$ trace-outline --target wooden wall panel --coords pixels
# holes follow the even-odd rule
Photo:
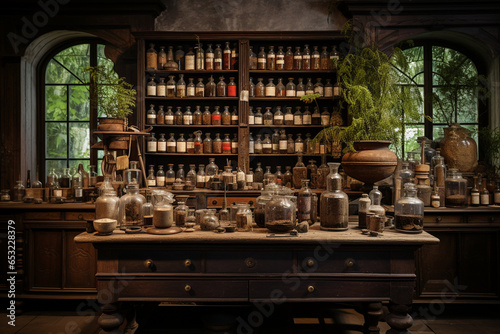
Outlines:
[[[38,230],[32,232],[33,239],[30,246],[34,265],[30,269],[35,271],[29,275],[33,278],[33,283],[32,287],[41,288],[60,288],[62,285],[62,258],[63,254],[62,247],[62,235],[61,231],[51,230]]]
[[[82,232],[78,230],[76,231],[69,231],[65,232],[65,251],[66,257],[64,262],[65,264],[65,279],[64,288],[96,288],[96,283],[95,277],[96,271],[96,260],[94,247],[90,244],[76,244],[73,239],[77,235]]]

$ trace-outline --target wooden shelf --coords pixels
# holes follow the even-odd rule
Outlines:
[[[218,157],[218,156],[222,157],[227,156],[238,156],[238,154],[228,153],[215,154],[213,153],[203,153],[199,154],[193,153],[150,153],[146,152],[145,154],[147,155],[166,156],[188,156],[192,157],[201,156]]]
[[[249,70],[250,75],[251,74],[332,74],[336,73],[336,70]]]
[[[214,128],[212,127],[219,128],[238,128],[238,125],[148,125],[154,127],[159,127],[178,128]]]
[[[320,125],[249,125],[250,128],[324,128],[324,126]]]
[[[180,101],[184,100],[186,101],[197,100],[201,100],[205,101],[210,100],[221,100],[234,101],[238,101],[238,97],[181,97],[183,98],[175,97],[167,97],[149,96],[145,96],[146,101],[147,100],[165,100],[176,101],[174,100]]]
[[[300,101],[300,97],[250,97],[249,100],[250,102],[255,101]],[[329,101],[331,101],[339,99],[341,97],[321,97],[316,100],[325,101],[331,100]]]
[[[289,156],[287,157],[297,156],[301,156],[299,155],[306,156],[320,156],[324,155],[319,153],[307,154],[304,153],[300,154],[296,153],[290,154],[283,154],[277,153],[265,154],[261,153],[263,154],[249,154],[249,156],[253,156],[276,157],[284,157]]]
[[[233,73],[233,74],[237,75],[239,71],[237,70],[150,70],[146,69],[145,72],[151,74],[160,74],[173,75],[178,73],[179,74],[223,74],[227,73],[229,74]]]

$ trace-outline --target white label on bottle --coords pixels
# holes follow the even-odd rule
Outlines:
[[[333,95],[333,87],[325,87],[324,92],[324,96],[327,97],[332,97]]]
[[[284,117],[285,121],[293,121],[294,117],[293,114],[287,113]]]
[[[195,68],[195,56],[193,55],[188,55],[190,56],[185,56],[185,69],[188,70],[194,70]]]
[[[286,96],[289,97],[295,97],[296,95],[296,91],[294,90],[286,90]]]
[[[494,201],[495,205],[498,205],[500,202],[500,192],[495,192],[494,195]]]
[[[246,174],[245,181],[246,179],[246,183],[253,183],[253,174]]]
[[[157,96],[166,96],[166,86],[164,85],[158,85],[157,88]]]
[[[279,150],[286,150],[287,148],[287,141],[285,140],[280,140],[279,143]]]
[[[254,154],[255,152],[255,146],[254,142],[250,142],[249,145],[249,154]]]
[[[306,90],[306,94],[309,95],[310,94],[314,94],[315,93],[314,90]]]
[[[175,147],[176,146],[176,142],[167,142],[167,147]]]
[[[165,176],[157,176],[156,179],[157,186],[162,187],[165,185]]]
[[[302,143],[295,143],[295,153],[303,153],[304,144]]]
[[[218,64],[219,65],[214,67],[220,67],[222,63],[222,59],[220,58],[215,58],[214,60],[214,64]]]
[[[266,87],[265,90],[265,94],[266,96],[270,96],[272,97],[276,96],[276,91],[275,87]]]
[[[480,203],[480,198],[479,193],[472,193],[471,196],[471,204],[475,205],[479,205]]]
[[[238,115],[232,115],[231,118],[232,121],[238,121]]]
[[[312,116],[310,114],[308,115],[303,115],[303,125],[311,125],[312,120]]]
[[[231,54],[231,50],[225,49],[224,52],[226,54]]]
[[[275,115],[274,118],[275,122],[276,120],[279,121],[283,121],[283,115]]]
[[[149,86],[148,84],[147,89],[147,95],[150,96],[156,96],[156,86]]]
[[[150,152],[157,152],[157,142],[155,141],[149,141],[147,144],[147,151]]]
[[[167,87],[166,85],[167,89],[171,90],[175,90],[176,86],[174,85],[167,85]]]
[[[156,186],[156,179],[148,179],[147,182],[148,186]]]
[[[241,172],[238,172],[237,175],[237,181],[245,181],[245,173]]]
[[[272,150],[274,151],[278,151],[279,149],[279,144],[273,143],[272,146]]]
[[[340,94],[340,87],[336,86],[334,86],[333,91],[334,96],[339,96]]]
[[[255,144],[255,151],[259,152],[262,151],[262,144],[256,143]]]
[[[276,65],[284,65],[284,59],[282,58],[277,58],[276,61]]]
[[[157,147],[158,152],[166,152],[166,142],[164,141],[162,142],[158,142]]]
[[[276,57],[275,54],[269,54],[268,53],[267,58],[271,58],[274,59]]]
[[[255,117],[255,125],[262,125],[263,123],[263,119],[260,115],[259,117]]]
[[[79,198],[83,197],[83,189],[81,188],[75,188],[75,197]]]
[[[148,114],[147,117],[149,119],[156,119],[156,114]]]
[[[302,125],[302,116],[300,115],[296,115],[298,116],[294,116],[293,123],[294,121],[294,125]]]
[[[193,141],[187,141],[186,144],[187,149],[194,149],[195,145]]]
[[[321,125],[324,126],[328,126],[330,121],[330,116],[328,115],[321,115]]]
[[[296,91],[296,95],[297,97],[301,97],[301,96],[305,95],[305,91]]]
[[[184,115],[183,118],[183,124],[186,125],[192,125],[192,115]]]
[[[191,86],[188,86],[187,89],[187,96],[195,96],[195,87]]]
[[[262,148],[265,149],[272,149],[272,144],[268,143],[264,143],[263,145],[262,143]]]
[[[320,55],[318,54],[314,54],[313,53],[312,58],[320,58]]]
[[[331,55],[330,58],[332,60],[337,59],[338,61],[339,57],[340,56],[335,56]]]
[[[266,58],[258,58],[258,63],[266,63]]]
[[[296,56],[298,55],[294,56],[294,59],[301,59],[304,58],[300,55]]]
[[[62,190],[60,189],[54,189],[53,193],[54,197],[62,197]]]
[[[323,96],[324,95],[324,91],[322,86],[316,86],[314,89],[314,93],[317,93],[321,95],[319,96]]]
[[[172,115],[166,115],[165,117],[165,121],[168,122],[173,122],[174,118],[174,116]]]
[[[481,204],[484,205],[489,205],[489,193],[485,194],[481,194]]]
[[[197,182],[200,183],[204,183],[205,181],[205,176],[203,175],[197,175]]]
[[[205,56],[207,58],[205,59],[210,59],[214,58],[214,53],[209,53],[207,52]]]
[[[255,123],[255,119],[254,115],[249,115],[248,124],[250,125],[254,125]]]
[[[185,153],[186,151],[186,142],[177,142],[176,149],[177,149],[177,153]]]
[[[304,60],[309,59],[312,57],[308,54],[302,56]]]

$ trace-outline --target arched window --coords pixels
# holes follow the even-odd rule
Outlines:
[[[96,128],[97,116],[96,108],[89,103],[89,78],[88,73],[83,73],[83,69],[89,66],[104,65],[108,68],[113,68],[113,62],[105,57],[104,52],[105,46],[95,41],[88,42],[75,42],[55,50],[42,65],[43,88],[41,92],[41,100],[42,110],[40,131],[44,145],[40,157],[43,160],[41,178],[45,179],[50,170],[54,168],[60,172],[65,168],[77,167],[81,162],[87,171],[90,164],[99,165],[98,159],[102,158],[102,151],[98,156],[95,150],[91,150],[91,129]]]
[[[472,135],[478,142],[477,131],[485,116],[485,106],[478,89],[479,72],[473,60],[463,53],[452,48],[425,43],[403,50],[404,54],[408,57],[411,65],[410,73],[405,73],[419,86],[422,96],[421,119],[416,123],[406,123],[403,141],[404,158],[407,152],[420,151],[416,140],[421,135],[438,142],[444,135],[443,129],[452,123],[458,122],[464,127],[472,131]]]

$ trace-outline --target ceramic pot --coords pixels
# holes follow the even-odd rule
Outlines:
[[[98,219],[93,221],[93,224],[94,228],[99,234],[103,235],[107,235],[112,234],[114,230],[117,226],[117,221],[116,219],[102,218],[103,219]]]
[[[125,131],[125,121],[123,118],[113,117],[99,117],[98,119],[99,123],[96,128],[100,131]]]
[[[353,178],[366,183],[374,183],[384,179],[393,174],[397,165],[397,156],[388,148],[392,141],[373,141],[365,140],[353,142],[356,152],[349,152],[345,154],[342,159],[342,166],[345,173]]]
[[[461,127],[459,123],[452,123],[449,127],[444,129],[445,135],[441,142],[440,141],[441,154],[445,159],[445,163],[447,164],[449,169],[455,168],[462,172],[469,172],[474,170],[477,166],[477,145],[474,139],[470,136],[470,132],[468,129]]]

